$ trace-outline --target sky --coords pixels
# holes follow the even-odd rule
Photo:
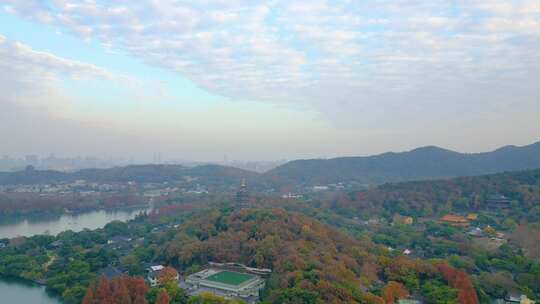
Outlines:
[[[365,155],[435,145],[463,152],[489,151],[508,144],[523,145],[540,141],[540,0],[356,0],[201,0],[197,1],[177,0],[0,0],[0,153],[9,155],[50,154],[69,156],[83,155],[151,159],[157,152],[166,158],[200,161],[227,159],[248,160],[267,160]]]

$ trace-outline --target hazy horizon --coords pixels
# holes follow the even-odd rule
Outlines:
[[[271,160],[373,155],[390,151],[404,151],[431,145],[466,153],[490,151],[506,145],[522,146],[536,142],[540,137],[540,87],[537,83],[540,73],[540,4],[532,0],[508,1],[390,1],[356,3],[348,1],[206,1],[194,4],[188,1],[78,1],[72,0],[26,1],[4,0],[0,5],[0,20],[5,26],[0,31],[0,87],[4,88],[0,104],[1,155],[38,155],[120,157],[139,160],[150,159],[156,153],[161,153],[163,159],[180,158],[190,161],[249,160]]]
[[[310,158],[293,158],[271,159],[231,159],[225,154],[222,159],[208,159],[204,160],[190,159],[186,159],[176,156],[167,157],[162,154],[158,153],[137,159],[127,156],[110,157],[105,155],[57,155],[53,153],[45,154],[32,154],[10,155],[6,154],[0,155],[0,159],[5,158],[22,161],[29,157],[37,157],[41,162],[48,159],[69,160],[78,160],[83,161],[88,160],[101,162],[105,167],[121,165],[135,165],[158,164],[172,164],[187,165],[210,164],[228,164],[234,166],[234,164],[256,164],[269,163],[282,164],[290,161],[306,159],[327,159],[347,157],[369,157],[378,156],[387,153],[402,153],[411,152],[418,149],[434,147],[455,152],[462,154],[472,154],[493,152],[499,149],[510,146],[519,148],[540,143],[540,140],[523,145],[519,145],[509,144],[497,147],[489,150],[475,151],[462,151],[454,150],[439,146],[431,145],[420,146],[404,150],[391,150],[370,154],[362,154],[340,155],[324,157],[325,156]]]

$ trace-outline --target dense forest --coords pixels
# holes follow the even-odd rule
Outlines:
[[[426,262],[401,256],[397,258],[382,247],[375,244],[367,237],[357,238],[303,215],[288,212],[282,209],[256,209],[234,212],[229,214],[216,211],[209,215],[187,222],[168,244],[166,249],[168,262],[183,269],[205,264],[209,261],[239,261],[255,267],[266,267],[274,270],[266,291],[265,303],[393,303],[396,297],[419,293],[427,297],[445,294],[441,301],[459,301],[463,299],[462,303],[478,303],[472,282],[465,272],[459,271],[441,261]]]
[[[540,221],[540,170],[530,170],[528,171],[512,172],[473,177],[461,177],[452,179],[429,181],[407,182],[391,184],[386,184],[368,190],[352,192],[345,195],[339,195],[332,199],[327,201],[327,206],[345,215],[355,214],[361,217],[365,217],[374,214],[382,214],[391,215],[397,212],[403,215],[420,216],[433,216],[451,212],[470,212],[487,210],[487,200],[490,195],[503,195],[512,201],[510,211],[499,210],[516,219],[527,219],[534,221]]]

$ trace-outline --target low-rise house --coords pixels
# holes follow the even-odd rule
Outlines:
[[[151,287],[155,287],[159,286],[163,284],[162,279],[171,279],[177,282],[180,278],[178,272],[174,268],[170,267],[166,267],[162,265],[156,265],[148,267],[147,271],[148,269],[147,280]]]
[[[303,196],[299,194],[287,193],[288,194],[284,194],[283,193],[282,198],[287,199],[295,199],[302,198]]]
[[[112,244],[119,244],[124,243],[131,242],[132,239],[128,237],[122,236],[115,236],[113,237],[107,241],[107,244],[111,245]]]
[[[312,189],[313,192],[325,191],[329,190],[329,187],[327,186],[313,186]]]
[[[107,245],[106,246],[110,249],[114,250],[121,256],[123,256],[129,254],[137,244],[137,242],[128,237],[122,236],[115,236],[107,241]]]
[[[474,221],[478,219],[478,215],[475,213],[469,213],[466,217],[466,219],[470,221]]]
[[[399,214],[395,214],[393,217],[393,223],[398,224],[409,225],[413,224],[414,220],[411,216],[403,216]]]
[[[108,279],[112,279],[118,277],[120,277],[124,275],[127,275],[127,272],[125,272],[111,265],[108,266],[99,270],[98,272],[99,276],[104,277]]]
[[[467,227],[469,224],[469,220],[462,216],[456,215],[447,214],[440,219],[440,222],[448,224],[452,226],[459,227]]]
[[[364,225],[375,226],[377,226],[383,223],[383,220],[380,218],[371,218],[366,221],[363,222]]]
[[[527,297],[526,295],[518,293],[513,292],[509,292],[511,293],[508,293],[505,299],[506,304],[512,304],[516,303],[523,304],[535,304],[535,301],[532,300]]]
[[[148,268],[148,272],[147,279],[151,287],[155,287],[159,285],[159,274],[164,268],[164,266],[160,265],[154,265],[156,266],[151,266]]]
[[[58,248],[62,246],[63,244],[64,243],[60,240],[57,240],[53,242],[50,245],[51,247]]]
[[[467,232],[467,234],[473,237],[483,237],[484,235],[484,233],[482,229],[478,227],[475,227]]]
[[[421,304],[422,302],[418,300],[412,299],[398,299],[397,304]]]

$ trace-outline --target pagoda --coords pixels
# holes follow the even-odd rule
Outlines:
[[[245,179],[243,179],[241,185],[236,194],[236,206],[240,209],[250,208],[249,207],[249,195]]]

